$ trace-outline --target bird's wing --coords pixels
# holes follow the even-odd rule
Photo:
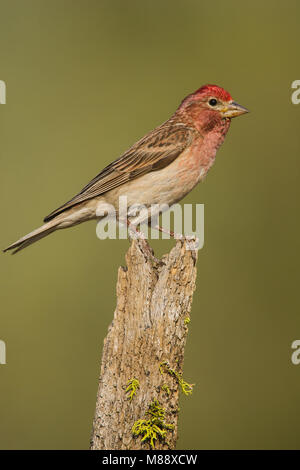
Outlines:
[[[175,160],[192,141],[195,130],[188,127],[182,124],[173,124],[167,125],[166,123],[140,140],[135,144],[119,158],[106,167],[92,180],[74,197],[69,201],[48,215],[44,220],[46,222],[52,219],[69,208],[89,199],[99,196],[121,185],[152,171],[156,171],[165,167]]]

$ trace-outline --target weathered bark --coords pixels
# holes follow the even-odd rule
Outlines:
[[[154,403],[165,410],[165,423],[173,425],[174,429],[163,428],[162,422],[154,422],[167,432],[163,439],[159,435],[152,441],[156,449],[175,449],[177,436],[178,404],[185,346],[193,293],[195,289],[197,252],[186,249],[185,242],[177,241],[176,246],[158,262],[151,256],[149,244],[142,240],[134,240],[127,253],[126,258],[127,267],[120,267],[118,272],[117,291],[117,304],[113,320],[104,343],[99,384],[91,443],[91,449],[151,449],[150,439],[142,440],[145,434],[134,436],[132,430],[134,423],[141,419],[148,420],[154,416],[147,414],[150,405]],[[131,401],[126,390],[130,379],[138,379],[139,386]]]

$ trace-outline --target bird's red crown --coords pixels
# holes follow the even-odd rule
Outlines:
[[[193,95],[198,95],[207,96],[211,95],[224,101],[232,101],[232,98],[230,94],[224,89],[216,85],[215,85],[208,84],[203,86],[194,92]]]

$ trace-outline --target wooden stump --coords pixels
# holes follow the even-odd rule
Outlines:
[[[193,293],[195,289],[197,252],[186,249],[186,241],[177,241],[173,249],[159,261],[155,259],[147,242],[143,240],[133,240],[126,256],[127,267],[119,267],[117,286],[117,303],[113,321],[104,342],[98,391],[91,443],[91,449],[119,450],[124,449],[175,449],[177,436],[178,404],[180,390],[189,395],[193,386],[183,381],[182,374],[185,346]]]

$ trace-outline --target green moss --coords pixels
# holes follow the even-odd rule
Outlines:
[[[187,325],[189,324],[191,320],[189,319],[191,318],[187,316],[184,320],[184,324]]]
[[[132,428],[132,434],[135,436],[142,436],[141,442],[150,441],[150,445],[153,450],[155,447],[155,442],[158,438],[165,439],[168,430],[174,429],[174,426],[165,422],[165,409],[161,407],[159,401],[155,400],[150,404],[146,413],[149,417],[149,419],[140,419],[135,422]]]
[[[128,386],[126,390],[127,396],[130,402],[133,398],[140,386],[139,380],[135,378],[131,378],[133,379],[129,379],[127,383]]]
[[[183,374],[181,374],[170,367],[168,362],[166,361],[165,361],[160,364],[159,369],[161,374],[167,373],[176,379],[182,390],[185,395],[190,395],[192,392],[194,384],[190,384],[183,380],[182,375]]]
[[[171,392],[170,393],[170,389],[167,384],[163,384],[161,388],[162,388],[162,390],[166,392],[169,396]]]

